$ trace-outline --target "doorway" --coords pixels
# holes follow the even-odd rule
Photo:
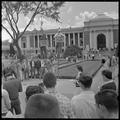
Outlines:
[[[97,49],[102,48],[106,48],[106,36],[103,34],[99,34],[97,37]]]

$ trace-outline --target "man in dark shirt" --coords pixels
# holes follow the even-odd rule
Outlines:
[[[31,78],[34,78],[35,76],[35,63],[34,59],[31,59],[30,63],[31,69]]]
[[[35,63],[35,67],[37,71],[37,77],[39,78],[40,77],[40,73],[41,63],[40,59],[38,58]]]
[[[11,113],[12,111],[12,114],[14,109],[16,114],[21,114],[21,110],[19,96],[19,92],[22,92],[22,86],[21,81],[15,78],[12,73],[7,73],[5,74],[6,80],[3,85],[3,87],[6,91],[7,89],[7,91],[9,94],[9,95],[11,102]]]
[[[107,70],[103,70],[102,73],[102,75],[104,83],[101,87],[100,90],[109,89],[115,90],[116,92],[116,85],[114,81],[113,79],[112,81],[112,72],[111,71],[106,69]]]

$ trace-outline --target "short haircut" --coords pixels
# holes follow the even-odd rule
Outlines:
[[[83,72],[83,70],[82,66],[78,65],[77,64],[77,69],[82,72]]]
[[[36,94],[32,96],[31,96],[27,103],[24,116],[26,118],[57,118],[59,117],[59,113],[60,113],[58,100],[53,96],[46,94]]]
[[[51,72],[49,72],[44,75],[43,82],[46,88],[50,88],[55,87],[56,83],[56,76]]]
[[[78,82],[82,84],[85,88],[90,88],[92,83],[92,78],[89,74],[85,73],[81,73],[81,74],[78,79]]]
[[[116,91],[108,89],[100,91],[95,95],[95,99],[96,103],[98,106],[101,105],[105,106],[108,111],[111,112],[117,112],[118,110],[118,105],[119,107],[118,102],[118,97]]]
[[[104,70],[102,71],[102,75],[109,79],[112,79],[112,72],[111,71],[106,69],[107,70]]]
[[[27,100],[31,97],[29,96],[31,96],[38,93],[44,93],[44,90],[39,86],[29,86],[26,88],[26,92],[25,92]]]

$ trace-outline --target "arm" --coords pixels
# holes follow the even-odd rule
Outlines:
[[[4,98],[7,109],[10,110],[11,108],[11,103],[8,92],[6,90],[4,93]]]

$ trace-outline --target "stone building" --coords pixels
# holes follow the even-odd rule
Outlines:
[[[64,36],[64,41],[62,44],[62,51],[63,53],[67,46],[72,45],[77,45],[81,48],[85,48],[89,50],[91,48],[95,49],[106,48],[110,49],[116,47],[118,44],[119,35],[118,34],[118,19],[114,19],[109,17],[104,14],[98,14],[96,18],[84,22],[84,27],[75,27],[63,28],[61,29],[61,33],[63,33],[65,37]],[[27,55],[30,54],[38,54],[40,51],[42,32],[39,30],[34,29],[33,31],[26,31],[22,38],[19,40],[19,44],[21,48],[23,53]],[[54,36],[58,31],[58,29],[47,29],[49,30],[44,30],[47,40],[47,51],[55,52],[56,50],[56,45]]]

